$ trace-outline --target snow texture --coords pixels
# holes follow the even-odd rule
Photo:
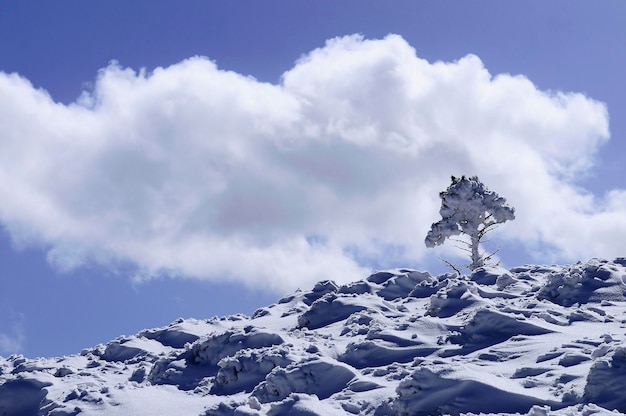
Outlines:
[[[299,291],[255,312],[252,317],[240,315],[202,320],[180,319],[167,326],[116,339],[74,355],[52,358],[0,357],[0,416],[63,415],[149,415],[168,414],[203,416],[286,415],[496,415],[514,414],[531,416],[604,415],[626,412],[626,258],[609,261],[597,259],[568,266],[525,266],[507,270],[500,268],[479,268],[469,275],[444,274],[437,277],[417,270],[399,269],[377,272],[363,280],[340,286],[329,280],[318,283],[311,291]]]

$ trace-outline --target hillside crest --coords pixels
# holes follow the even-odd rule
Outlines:
[[[470,275],[443,274],[436,277],[418,270],[400,269],[376,272],[365,279],[341,286],[330,280],[319,282],[312,290],[296,292],[254,312],[253,316],[237,315],[203,320],[182,318],[164,327],[144,330],[133,336],[124,336],[69,357],[27,359],[18,355],[0,359],[0,415],[140,415],[171,414],[204,416],[257,415],[352,415],[513,414],[543,415],[610,414],[610,410],[626,411],[626,330],[626,257],[609,261],[597,259],[566,266],[524,266],[511,269],[479,268]]]

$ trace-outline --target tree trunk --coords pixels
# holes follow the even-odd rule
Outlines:
[[[471,242],[471,257],[472,263],[469,267],[472,271],[484,265],[483,259],[481,257],[479,253],[479,244],[480,240],[478,235],[478,231],[470,234]]]

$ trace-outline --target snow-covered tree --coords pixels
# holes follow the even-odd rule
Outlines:
[[[501,223],[515,219],[514,208],[507,205],[505,199],[494,192],[487,189],[477,176],[467,178],[463,175],[460,179],[452,176],[452,184],[444,191],[439,194],[442,201],[440,212],[442,219],[432,225],[425,240],[426,247],[434,247],[440,245],[449,237],[462,234],[468,237],[470,241],[456,240],[468,246],[464,249],[470,253],[471,263],[468,267],[473,270],[484,265],[495,253],[488,255],[479,252],[479,246],[485,234]]]

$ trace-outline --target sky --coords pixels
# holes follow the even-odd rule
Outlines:
[[[452,243],[427,250],[423,240],[432,223],[438,221],[439,193],[449,185],[451,175],[475,175],[516,208],[516,219],[496,229],[485,249],[496,250],[505,268],[528,263],[552,264],[625,256],[626,188],[624,181],[626,110],[625,2],[608,0],[600,5],[579,1],[525,2],[394,1],[293,2],[187,1],[183,7],[164,1],[25,2],[0,2],[0,355],[49,356],[67,354],[146,328],[165,325],[179,317],[201,318],[253,311],[298,288],[310,288],[317,280],[332,279],[342,283],[366,277],[373,270],[405,266],[438,273],[447,270],[440,257],[461,265],[466,261]]]

